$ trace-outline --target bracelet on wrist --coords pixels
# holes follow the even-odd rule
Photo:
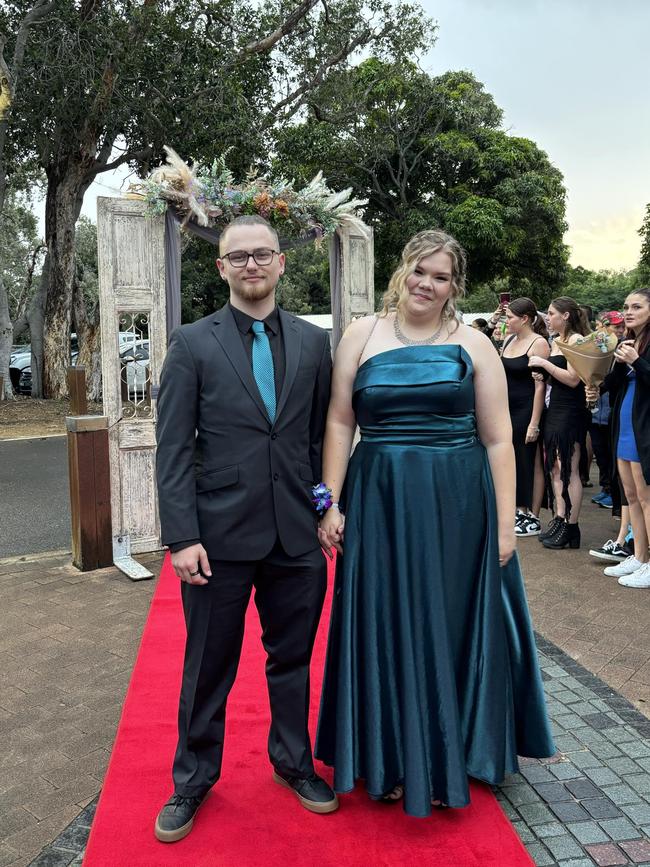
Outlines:
[[[332,489],[327,486],[324,482],[322,482],[312,487],[312,502],[318,514],[322,516],[326,511],[334,505],[338,507],[338,503],[334,504],[332,496]]]

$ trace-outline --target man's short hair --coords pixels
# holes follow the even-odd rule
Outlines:
[[[230,229],[234,227],[240,226],[261,225],[267,228],[275,240],[278,251],[280,249],[279,238],[277,233],[273,226],[265,219],[258,215],[244,215],[234,218],[223,230],[219,238],[219,252],[221,253],[223,243]]]

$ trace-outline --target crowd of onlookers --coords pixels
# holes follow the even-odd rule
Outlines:
[[[618,537],[606,540],[601,547],[590,550],[592,557],[611,562],[604,574],[617,578],[621,586],[650,588],[648,542],[650,534],[650,289],[642,288],[629,294],[620,309],[597,313],[564,295],[552,301],[546,312],[538,311],[531,299],[503,297],[490,319],[475,319],[471,324],[491,337],[502,357],[507,382],[516,464],[517,506],[515,533],[520,537],[536,536],[548,550],[581,547],[579,519],[584,487],[592,487],[588,473],[595,457],[598,468],[600,490],[591,498],[594,504],[621,519]],[[611,368],[601,385],[582,381],[561,349],[581,344],[594,331],[610,333],[616,337]],[[541,508],[551,509],[552,517],[547,527],[542,529]]]

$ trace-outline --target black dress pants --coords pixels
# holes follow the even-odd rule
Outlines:
[[[306,777],[314,772],[310,737],[308,731],[310,660],[326,589],[326,562],[320,547],[297,558],[288,557],[278,542],[269,554],[260,561],[210,561],[212,575],[204,586],[182,584],[181,591],[187,631],[187,638],[179,710],[179,739],[173,766],[174,789],[183,796],[202,795],[219,779],[222,761],[227,697],[234,682],[241,653],[246,609],[253,589],[262,627],[262,641],[267,654],[266,673],[271,709],[271,724],[268,741],[269,758],[274,767],[288,775]]]

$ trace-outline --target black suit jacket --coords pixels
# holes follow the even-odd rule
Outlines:
[[[331,351],[327,332],[280,310],[286,365],[274,423],[270,422],[229,305],[218,312],[173,332],[162,372],[158,399],[157,448],[157,483],[163,545],[199,538],[211,559],[256,560],[268,554],[278,538],[287,554],[296,557],[317,547],[317,516],[311,501],[311,486],[321,480],[321,452],[331,380]]]

